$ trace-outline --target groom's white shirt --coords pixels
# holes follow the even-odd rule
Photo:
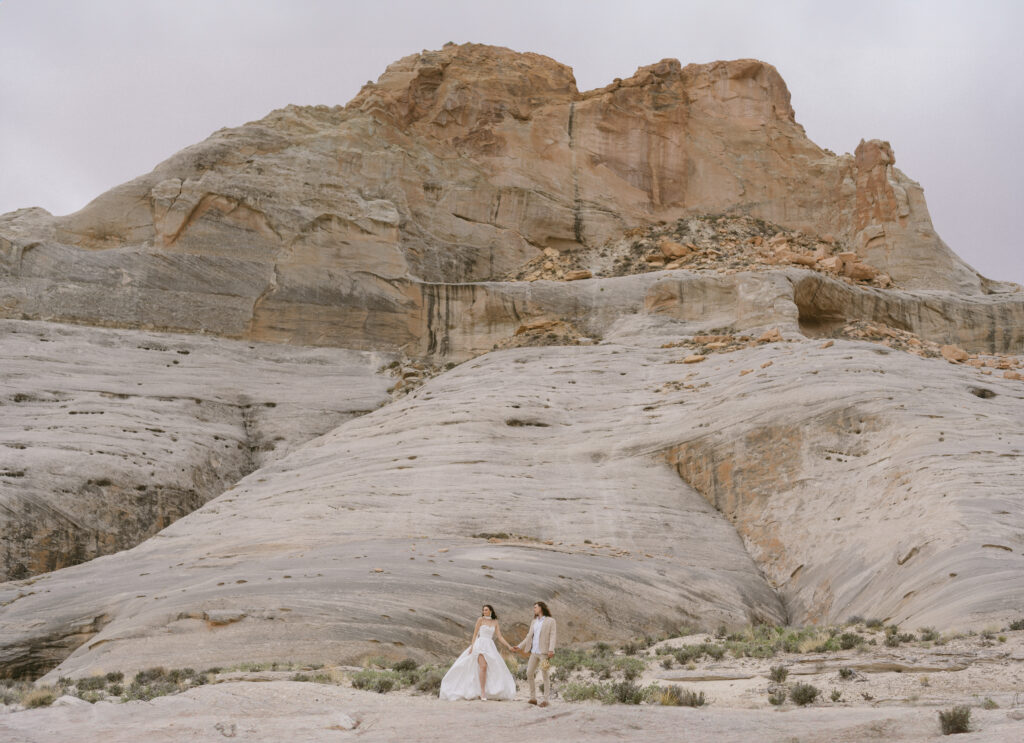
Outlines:
[[[534,620],[532,629],[533,633],[532,653],[539,654],[541,653],[540,641],[541,631],[544,619],[542,615]]]

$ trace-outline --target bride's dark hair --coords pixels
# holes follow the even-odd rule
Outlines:
[[[483,605],[484,608],[488,608],[490,611],[490,618],[496,620],[497,620],[497,616],[496,613],[491,605],[487,604]]]
[[[545,602],[541,601],[537,601],[536,603],[541,609],[543,616],[547,617],[551,617],[551,614]]]

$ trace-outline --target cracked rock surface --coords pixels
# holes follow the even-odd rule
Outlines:
[[[245,343],[220,339],[6,320],[0,326],[0,579],[21,579],[131,547],[225,491],[244,475],[282,456],[304,442],[386,402],[388,381],[377,369],[390,358],[384,354]]]

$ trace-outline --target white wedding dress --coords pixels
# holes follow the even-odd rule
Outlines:
[[[516,683],[504,660],[499,653],[493,640],[494,634],[494,626],[482,625],[480,629],[473,647],[463,651],[442,679],[440,690],[440,699],[449,701],[477,699],[481,696],[480,691],[478,657],[482,655],[487,663],[486,687],[484,695],[487,699],[510,700],[515,699]]]

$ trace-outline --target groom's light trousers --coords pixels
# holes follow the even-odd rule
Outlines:
[[[531,653],[528,663],[526,673],[529,684],[529,689],[530,699],[536,699],[536,673],[539,667],[542,675],[542,679],[544,690],[544,700],[549,702],[550,692],[550,687],[549,670],[540,664],[547,657],[543,654]]]

